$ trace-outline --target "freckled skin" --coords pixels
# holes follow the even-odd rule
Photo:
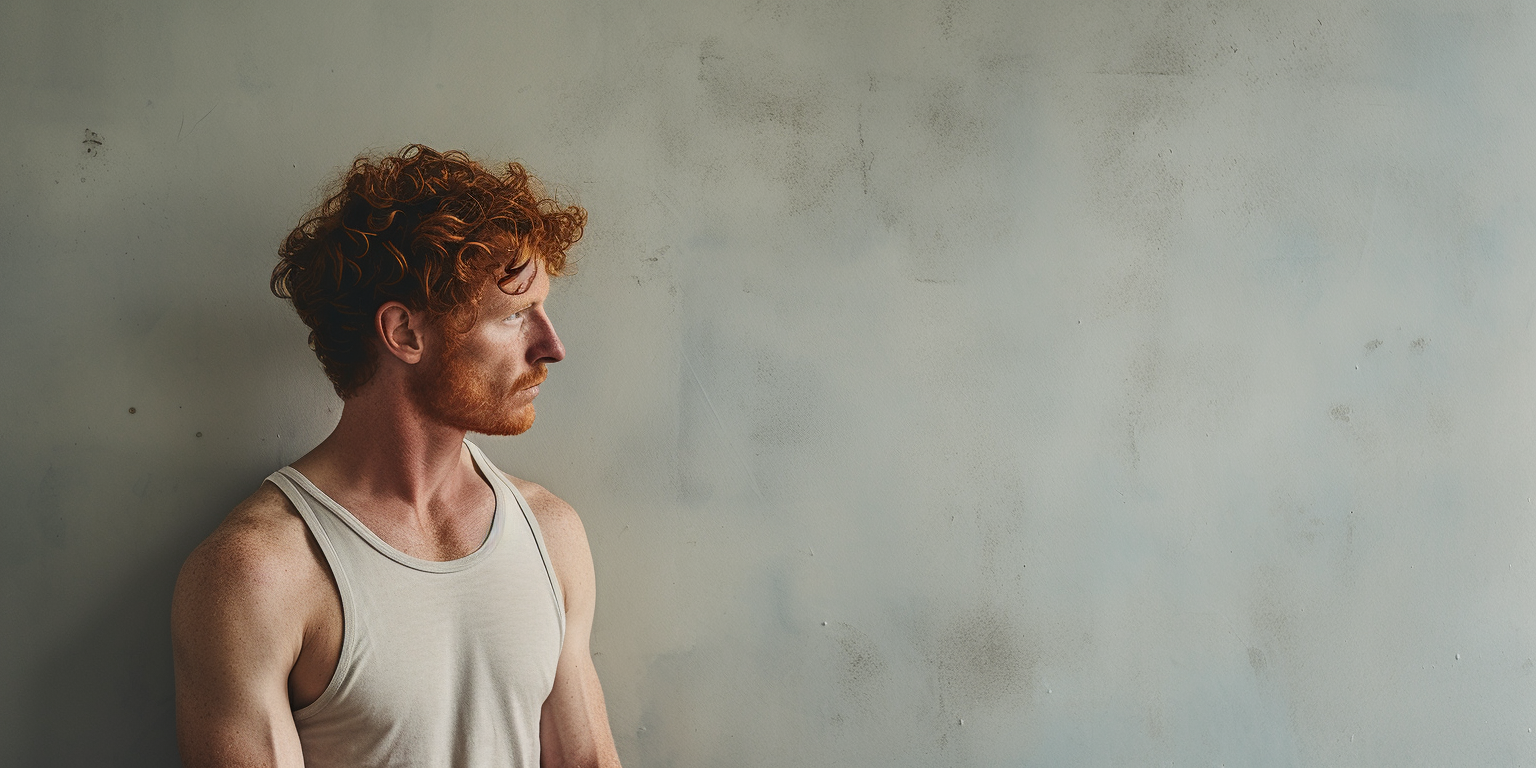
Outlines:
[[[514,435],[532,426],[538,385],[565,352],[543,307],[549,292],[549,276],[535,264],[536,272],[516,296],[489,282],[480,295],[468,332],[456,336],[398,303],[386,303],[374,315],[379,370],[344,406],[340,421],[328,438],[293,465],[391,545],[415,557],[439,561],[460,558],[477,549],[494,516],[494,495],[461,442],[467,431]],[[284,494],[264,482],[190,555],[177,582],[172,613],[178,732],[184,763],[191,768],[252,765],[298,768],[304,763],[291,712],[318,699],[335,671],[342,641],[340,597],[321,552]],[[584,528],[573,508],[540,486],[510,476],[537,518],[566,603],[567,631],[552,691],[541,711],[542,766],[619,766],[589,645],[595,602],[595,576]]]

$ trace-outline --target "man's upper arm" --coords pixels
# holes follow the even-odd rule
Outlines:
[[[240,509],[188,557],[178,579],[171,608],[178,739],[184,763],[190,768],[262,766],[266,768],[302,768],[303,759],[288,699],[287,680],[303,640],[304,612],[294,610],[302,593],[301,570],[285,550],[294,531],[259,515],[244,514]]]
[[[590,637],[596,605],[596,579],[589,545],[581,520],[570,506],[538,485],[514,479],[536,516],[551,561],[561,585],[566,613],[566,633],[552,691],[541,711],[541,764],[547,768],[619,766],[599,679],[590,655]]]

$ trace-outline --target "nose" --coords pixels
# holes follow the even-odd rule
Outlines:
[[[534,339],[529,348],[530,364],[559,362],[565,358],[565,350],[553,327],[551,320],[541,308],[534,319]]]

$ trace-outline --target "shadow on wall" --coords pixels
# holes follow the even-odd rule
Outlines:
[[[179,764],[174,731],[173,688],[169,624],[169,597],[183,553],[166,553],[124,579],[108,596],[105,609],[78,629],[70,640],[56,644],[38,660],[24,691],[19,692],[30,705],[31,721],[19,753],[30,758],[27,764],[40,767],[113,766],[173,766]]]
[[[304,402],[305,388],[324,381],[296,366],[314,365],[301,337],[273,326],[272,317],[287,310],[273,301],[273,310],[241,313],[208,301],[171,313],[116,371],[94,362],[83,370],[94,391],[76,389],[40,402],[37,417],[11,448],[19,455],[13,483],[33,486],[19,512],[15,539],[5,546],[29,551],[25,565],[11,571],[41,629],[52,624],[55,640],[32,651],[32,657],[5,660],[21,668],[19,691],[7,691],[24,703],[19,744],[7,745],[0,763],[33,766],[179,766],[175,737],[173,673],[170,640],[170,602],[175,579],[185,557],[231,508],[294,451],[273,436],[301,417],[313,420],[314,414],[276,410],[276,403]],[[79,415],[81,396],[122,399],[113,388],[139,390],[136,413],[92,423]],[[181,297],[146,296],[146,304],[171,304]]]

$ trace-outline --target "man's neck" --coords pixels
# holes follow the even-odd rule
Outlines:
[[[370,388],[344,401],[341,418],[331,434],[319,445],[292,465],[329,494],[377,509],[420,514],[462,495],[466,483],[484,486],[475,474],[462,442],[466,431],[442,424],[421,411],[404,392]]]

